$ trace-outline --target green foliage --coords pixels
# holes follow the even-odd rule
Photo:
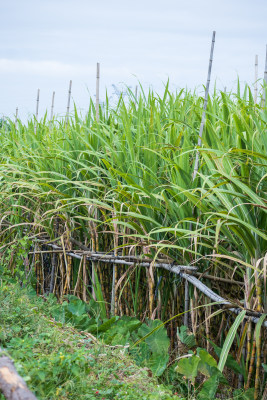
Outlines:
[[[228,385],[228,382],[222,374],[225,364],[237,373],[244,373],[243,369],[240,366],[229,353],[232,344],[237,330],[245,315],[245,311],[242,311],[236,318],[228,333],[228,334],[225,340],[223,348],[221,349],[210,341],[213,346],[216,353],[219,358],[219,363],[217,364],[216,360],[205,350],[197,347],[196,354],[191,352],[188,356],[183,356],[178,362],[176,369],[176,371],[190,381],[193,386],[198,375],[201,374],[208,378],[197,392],[197,399],[201,400],[208,399],[212,400],[214,399],[220,384]],[[182,326],[178,332],[179,336],[184,342],[182,343],[189,342],[187,333],[186,332],[186,327]],[[241,394],[245,396],[245,395],[249,396],[249,392],[246,394]],[[190,342],[194,342],[191,338]]]
[[[183,325],[179,328],[177,328],[177,334],[181,342],[182,343],[186,345],[189,349],[195,346],[196,346],[196,342],[195,337],[193,334],[188,335],[187,330],[188,328],[185,326]]]
[[[188,379],[189,379],[193,384],[198,373],[198,367],[200,360],[199,356],[190,355],[190,357],[188,357],[184,358],[179,361],[176,369],[178,373],[182,374],[184,376]]]
[[[1,283],[0,298],[1,305],[0,314],[1,323],[0,330],[0,345],[15,362],[15,366],[19,373],[26,381],[32,391],[41,399],[88,399],[95,400],[100,398],[111,399],[139,400],[141,398],[145,400],[161,399],[168,400],[175,398],[170,391],[157,383],[154,378],[148,377],[147,370],[136,367],[125,352],[108,347],[100,340],[98,345],[94,344],[84,336],[62,323],[52,323],[48,314],[55,311],[56,303],[54,297],[50,295],[45,302],[34,294],[2,279]],[[70,307],[66,309],[66,304],[62,307],[77,318],[83,317],[84,306],[74,297],[70,297]],[[128,330],[138,329],[136,322],[128,321]],[[109,324],[106,323],[107,333]],[[114,318],[111,322],[116,322]]]
[[[110,108],[108,103],[100,109],[100,122],[96,124],[94,103],[91,98],[89,112],[83,120],[76,111],[66,130],[64,120],[54,120],[50,123],[45,119],[39,122],[34,133],[34,120],[25,125],[18,121],[18,130],[10,120],[1,127],[0,144],[0,200],[1,228],[0,243],[1,259],[5,260],[10,282],[16,277],[22,285],[36,282],[32,266],[27,265],[29,250],[33,250],[36,236],[41,234],[56,241],[54,225],[56,217],[81,241],[88,243],[97,236],[100,244],[109,243],[109,248],[100,250],[113,252],[115,224],[119,247],[135,248],[137,253],[149,246],[149,257],[161,254],[184,266],[194,262],[202,273],[208,269],[210,274],[250,282],[252,294],[255,290],[255,272],[257,268],[260,283],[267,246],[267,209],[266,205],[267,151],[266,128],[267,116],[266,107],[253,103],[248,86],[242,95],[238,82],[237,93],[229,94],[215,92],[208,100],[206,119],[200,149],[197,144],[204,98],[186,90],[172,94],[167,84],[162,98],[151,91],[145,96],[144,91],[136,100],[130,90],[127,101],[120,99],[116,107]],[[104,300],[98,276],[95,272],[95,292],[98,302],[91,301],[89,308],[76,299],[67,298],[62,307],[54,304],[50,311],[61,324],[69,323],[81,330],[86,330],[113,344],[135,343],[140,340],[138,322],[131,320],[115,319],[107,320]],[[168,361],[159,351],[160,346],[150,343],[146,338],[130,350],[141,365],[149,365],[160,376]],[[218,353],[220,372],[226,364],[235,371],[244,372],[231,356],[229,351],[240,323],[237,319],[229,337]],[[146,300],[139,296],[140,276],[136,275],[135,289],[131,288],[135,315]],[[158,290],[164,306],[171,295],[171,284],[159,285]],[[181,342],[191,349],[195,346],[193,339],[181,328],[178,332]],[[196,180],[192,180],[196,150],[200,151],[200,163]],[[217,378],[204,386],[206,393],[211,393],[212,382],[216,386]],[[198,362],[207,373],[212,366]],[[256,329],[256,339],[259,344],[260,323]],[[161,337],[157,341],[167,347],[167,341]],[[78,271],[74,271],[72,284],[76,283]],[[156,282],[160,275],[158,270],[154,272]],[[240,296],[244,297],[244,289],[240,289]],[[161,319],[167,319],[163,309]]]
[[[94,318],[89,315],[90,311],[90,307],[74,296],[68,296],[68,300],[61,305],[56,304],[51,308],[51,312],[56,321],[63,323],[69,323],[77,329],[86,331],[97,335],[98,338],[102,338],[106,344],[110,345],[131,346],[137,341],[145,337],[144,342],[136,349],[131,349],[130,353],[134,357],[136,362],[151,369],[155,376],[161,376],[166,369],[169,359],[168,351],[170,344],[166,329],[160,320],[149,321],[146,325],[135,318],[127,316],[120,317],[114,317],[102,320],[100,317]]]

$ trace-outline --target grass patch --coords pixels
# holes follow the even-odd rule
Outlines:
[[[14,361],[17,371],[26,381],[30,389],[41,399],[161,399],[169,399],[176,398],[168,389],[157,383],[156,379],[148,376],[148,370],[137,367],[124,350],[111,348],[100,341],[97,345],[69,325],[54,323],[50,318],[50,306],[49,299],[45,302],[28,289],[21,289],[19,285],[2,281],[0,295],[0,319],[1,323],[0,330],[0,345]]]

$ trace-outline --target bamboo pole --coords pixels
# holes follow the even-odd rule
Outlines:
[[[18,107],[16,108],[15,121],[15,130],[17,130],[17,126],[18,116]]]
[[[99,122],[99,89],[100,73],[100,63],[97,63],[96,74],[96,121]]]
[[[239,314],[243,309],[236,307],[219,295],[213,291],[204,284],[198,279],[194,276],[189,274],[197,267],[185,266],[162,263],[154,263],[153,266],[157,268],[162,268],[181,276],[184,279],[195,286],[199,290],[213,301],[217,302],[221,305],[225,305],[229,311]],[[113,263],[125,265],[135,265],[137,262],[131,262],[119,259],[113,258],[109,258],[107,259],[103,258],[103,255],[94,258],[90,256],[76,254],[72,252],[65,251],[65,254],[73,257],[79,259],[83,257],[88,260],[92,260],[93,259],[105,263]],[[250,318],[251,321],[256,324],[259,320],[259,316],[263,314],[259,312],[256,313],[250,310],[246,310],[248,315],[247,318]],[[144,262],[138,262],[137,264],[142,267],[149,267],[152,263]],[[59,247],[55,245],[51,244],[46,244],[47,246],[51,246],[56,249],[59,249]],[[267,327],[267,321],[265,321],[262,326]],[[38,251],[34,253],[38,254]],[[189,270],[189,273],[186,271]]]
[[[49,130],[51,130],[53,117],[54,115],[54,103],[55,95],[55,91],[53,91],[52,98],[51,110],[50,119],[50,123]]]
[[[267,80],[267,44],[266,46],[266,50],[265,65],[264,78],[265,86],[264,91],[264,95],[265,107],[266,105],[267,100],[266,96]]]
[[[206,113],[208,98],[210,82],[212,65],[213,59],[213,55],[215,40],[216,31],[213,31],[211,47],[210,54],[209,64],[207,80],[205,92],[204,106],[203,109],[202,117],[199,134],[198,143],[198,147],[200,147],[202,142],[202,136],[206,117]],[[197,149],[196,156],[194,169],[193,176],[193,181],[195,178],[198,170],[199,162],[199,152]]]
[[[68,97],[67,108],[66,115],[65,124],[65,128],[67,128],[68,127],[69,119],[70,102],[71,96],[72,84],[72,80],[70,80],[69,86]]]
[[[255,105],[257,103],[258,91],[258,85],[257,87],[258,83],[258,55],[256,55],[255,58],[255,74],[254,91],[254,101]]]
[[[41,89],[38,89],[37,92],[36,108],[35,118],[35,122],[34,133],[36,134],[37,125],[38,121],[39,107],[40,90]]]
[[[214,31],[213,31],[211,47],[208,71],[206,87],[205,92],[204,104],[203,109],[201,122],[198,140],[197,146],[200,147],[202,143],[202,138],[206,117],[206,113],[208,98],[210,82],[212,65],[213,60],[213,56],[216,32]],[[188,317],[189,305],[189,296],[188,287],[186,287],[186,282],[185,285],[185,309],[184,322],[185,326],[188,326],[188,321],[189,315]],[[198,171],[199,163],[199,151],[197,148],[195,162],[193,174],[193,182],[195,179]],[[190,223],[190,228],[192,231],[192,223]]]
[[[180,276],[185,279],[196,287],[204,294],[212,300],[212,301],[217,302],[221,305],[227,306],[227,310],[228,310],[235,313],[235,314],[239,314],[242,310],[241,308],[237,307],[236,307],[216,293],[214,292],[195,277],[188,274],[184,272],[180,272]],[[259,317],[249,316],[252,322],[256,324],[259,320]],[[266,327],[267,329],[267,321],[265,321],[262,326]],[[251,314],[248,309],[247,314]],[[257,315],[262,315],[261,313],[257,313]]]

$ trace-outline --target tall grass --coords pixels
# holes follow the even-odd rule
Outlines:
[[[210,282],[217,291],[243,307],[260,312],[267,311],[266,293],[267,215],[267,109],[255,103],[250,87],[246,86],[242,94],[238,85],[237,93],[216,92],[209,98],[201,148],[197,145],[204,98],[187,90],[171,93],[167,84],[162,98],[150,90],[146,97],[141,86],[138,100],[129,89],[127,102],[121,96],[116,107],[110,108],[108,101],[99,110],[99,123],[92,100],[86,118],[80,117],[76,108],[66,127],[63,120],[48,121],[46,116],[36,126],[33,120],[26,124],[9,122],[9,128],[0,131],[1,231],[1,252],[6,252],[8,247],[27,235],[32,241],[38,262],[37,247],[33,238],[39,235],[64,245],[67,251],[76,247],[71,237],[95,251],[112,251],[121,254],[145,254],[150,257],[162,256],[183,265],[197,265],[200,272],[244,282],[241,286]],[[131,268],[114,265],[112,273],[110,265],[80,265],[64,256],[57,256],[57,264],[54,291],[59,295],[71,292],[76,288],[76,293],[85,300],[91,292],[101,300],[102,312],[110,313],[111,292],[113,289],[112,312],[166,318],[183,308],[181,280],[151,267],[145,272],[136,266]],[[40,271],[36,268],[40,292],[48,291],[52,269],[39,254]],[[247,345],[247,375],[256,350],[256,342],[253,338],[253,327],[246,325]],[[190,286],[190,303],[192,308],[205,299]],[[219,315],[214,318],[218,339],[223,340],[225,329]],[[200,163],[196,179],[192,179],[196,150],[200,153]],[[202,317],[199,313],[191,313],[191,328],[195,330]],[[205,316],[205,329],[212,335],[212,323],[209,318],[211,310]],[[217,320],[222,326],[218,334]],[[204,332],[202,325],[198,336]],[[170,329],[175,330],[177,322]]]

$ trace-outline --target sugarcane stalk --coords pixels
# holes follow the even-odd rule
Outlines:
[[[63,254],[60,254],[60,259],[59,266],[61,278],[60,279],[59,296],[61,298],[63,294],[64,290],[64,277],[65,279],[64,265]]]
[[[261,359],[261,331],[260,329],[259,335],[258,342],[256,342],[256,353],[257,357],[256,364],[255,385],[254,399],[257,400],[259,395],[260,383],[260,379]],[[258,271],[255,271],[256,294],[257,298],[257,311],[261,313],[262,307],[262,296],[261,283],[258,275]]]
[[[210,343],[208,339],[210,339],[210,318],[209,320],[210,312],[210,306],[205,305],[205,320],[206,332],[207,344],[207,348],[206,346],[208,353],[210,350]],[[205,299],[205,303],[207,304],[207,299]]]
[[[153,312],[153,304],[154,304],[153,300],[154,296],[153,295],[154,290],[154,286],[153,267],[153,263],[151,263],[151,267],[146,269],[147,274],[148,288],[148,294],[149,308],[148,306],[149,312],[149,317],[152,318]]]
[[[71,284],[71,262],[72,258],[68,256],[68,253],[66,253],[64,238],[62,234],[61,239],[62,247],[64,251],[63,254],[64,254],[64,258],[66,271],[66,276],[65,283],[63,291],[63,295],[69,293]],[[69,244],[67,238],[66,240],[66,247]]]
[[[87,301],[87,277],[86,262],[86,258],[87,257],[83,256],[83,286],[83,290],[82,295],[84,303],[85,302]]]
[[[41,255],[40,273],[40,292],[42,296],[44,293],[44,264],[43,255]]]
[[[116,264],[113,264],[112,275],[112,281],[111,302],[111,315],[117,315],[118,311],[118,301],[116,288],[116,284],[118,280],[118,268]],[[118,232],[117,219],[115,218],[115,214],[116,213],[112,212],[113,222],[114,231],[113,236],[114,256],[116,257],[118,253]]]
[[[188,327],[189,323],[189,290],[189,285],[187,280],[185,280],[184,289],[185,307],[184,322],[183,322],[186,327]]]
[[[75,297],[77,295],[79,298],[80,290],[80,286],[82,274],[83,259],[82,257],[79,264],[78,275],[77,273],[77,278],[74,288],[73,293]]]
[[[36,292],[38,296],[40,293],[39,287],[40,283],[40,254],[35,254],[35,263],[34,261],[35,267],[36,283]]]
[[[256,340],[255,331],[254,329],[253,342],[252,350],[251,354],[249,367],[247,380],[246,384],[245,389],[248,390],[254,369],[255,356],[256,352]]]

